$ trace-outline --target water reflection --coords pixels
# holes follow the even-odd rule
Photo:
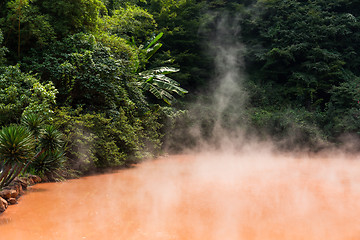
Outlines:
[[[0,225],[3,225],[8,224],[12,221],[11,218],[7,218],[3,217],[0,216]]]
[[[31,187],[26,191],[29,192],[33,193],[42,192],[46,192],[50,190],[45,188],[44,188],[40,186],[41,184],[40,182],[36,188],[32,187]]]

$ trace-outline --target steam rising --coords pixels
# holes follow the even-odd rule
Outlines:
[[[193,148],[197,145],[196,151],[212,148],[220,149],[224,148],[229,148],[230,144],[233,148],[239,148],[242,144],[244,131],[246,130],[245,106],[247,102],[247,94],[244,90],[243,84],[244,78],[244,65],[243,56],[244,48],[240,41],[240,35],[239,19],[231,17],[223,13],[212,13],[215,24],[214,31],[207,35],[209,39],[208,46],[209,54],[214,60],[214,76],[209,80],[210,84],[210,90],[204,94],[200,95],[197,101],[189,107],[188,113],[191,124],[190,132],[184,125],[179,128],[175,129],[173,141],[176,148],[186,144],[185,148]]]
[[[218,139],[222,139],[222,143],[230,138],[239,137],[239,125],[241,122],[239,118],[244,110],[244,104],[246,100],[246,94],[243,88],[243,81],[244,77],[242,73],[243,67],[243,45],[238,41],[240,29],[237,19],[230,21],[228,16],[220,18],[215,31],[214,41],[211,46],[214,55],[215,63],[215,90],[213,96],[214,101],[212,107],[215,113],[215,118],[214,137]]]

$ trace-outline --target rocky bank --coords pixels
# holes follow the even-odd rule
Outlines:
[[[41,178],[35,175],[29,175],[25,177],[16,178],[11,184],[0,191],[0,214],[6,210],[9,204],[10,205],[17,204],[17,202],[18,198],[22,195],[27,188],[27,187],[35,184],[41,182]]]

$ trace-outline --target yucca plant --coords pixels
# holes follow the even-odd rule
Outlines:
[[[0,132],[0,188],[8,185],[20,174],[26,172],[29,165],[33,162],[43,163],[47,170],[45,172],[44,167],[37,169],[40,165],[34,164],[34,170],[38,173],[45,173],[50,176],[50,172],[54,171],[54,176],[59,173],[65,158],[63,151],[62,153],[63,145],[62,134],[55,126],[51,125],[42,126],[43,122],[42,118],[35,114],[28,114],[22,117],[21,123],[24,125],[15,125],[3,128]]]
[[[33,156],[33,160],[35,160],[39,157],[45,152],[53,152],[62,148],[64,144],[63,140],[63,136],[61,132],[57,130],[56,126],[50,125],[46,125],[40,130],[40,134],[38,140],[38,145],[37,147],[38,151],[34,157]],[[29,166],[31,162],[29,161],[23,170],[23,172],[25,172]]]
[[[63,147],[64,142],[63,141],[63,136],[61,132],[53,125],[46,125],[41,131],[41,137],[39,138],[39,142],[40,148],[44,150],[45,151],[54,151]]]
[[[45,179],[51,181],[62,180],[63,178],[64,172],[66,172],[65,166],[66,158],[64,154],[64,151],[56,149],[57,150],[51,151],[46,151],[41,153],[31,164],[31,168],[43,179]]]
[[[34,145],[34,139],[30,131],[26,127],[22,126],[14,125],[15,126],[4,127],[0,132],[0,158],[2,163],[1,166],[2,167],[0,177],[0,188],[10,184],[13,179],[20,174],[33,155]]]
[[[38,114],[30,113],[31,114],[24,115],[21,120],[22,125],[26,126],[32,133],[35,139],[37,139],[39,136],[40,135],[43,123],[44,122],[42,116],[41,118]]]

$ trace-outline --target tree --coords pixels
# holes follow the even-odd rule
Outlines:
[[[338,86],[333,87],[330,92],[331,98],[327,105],[326,117],[323,124],[325,130],[328,135],[332,136],[333,140],[338,137],[344,134],[354,134],[358,135],[360,131],[360,77],[357,77],[349,73],[349,78]]]
[[[102,28],[105,28],[108,33],[114,35],[121,37],[125,39],[130,42],[137,45],[144,44],[148,37],[155,31],[156,25],[155,21],[152,15],[141,7],[134,5],[127,5],[124,7],[120,7],[115,10],[113,10],[111,16],[105,16],[102,20],[103,24]]]
[[[156,0],[150,0],[145,4],[140,2],[139,4],[149,11],[153,15],[158,27],[158,31],[164,33],[162,40],[163,47],[161,52],[156,55],[149,64],[149,68],[157,68],[162,66],[164,61],[167,61],[167,66],[181,69],[181,71],[173,74],[174,78],[186,89],[195,92],[206,86],[211,76],[212,64],[210,56],[207,53],[207,32],[202,28],[208,21],[206,13],[209,8],[207,1],[197,1],[193,0],[187,1],[180,1],[166,0],[162,1]]]
[[[1,46],[3,41],[3,35],[1,29],[0,31],[0,68],[5,64],[6,60],[5,55],[7,51],[7,49],[5,47]]]
[[[132,64],[131,60],[132,54],[131,49],[127,52],[121,52],[128,58],[119,59],[111,52],[109,48],[104,47],[100,42],[97,42],[94,36],[90,34],[75,34],[67,38],[45,51],[29,59],[34,70],[40,73],[43,81],[51,81],[59,91],[57,100],[60,105],[67,104],[75,107],[82,106],[89,110],[102,110],[114,108],[127,96],[125,88],[126,88],[127,80],[131,82],[131,72],[128,72]]]
[[[5,3],[6,8],[2,9],[4,17],[0,18],[0,28],[2,28],[5,34],[5,46],[10,50],[10,54],[9,58],[14,64],[22,60],[22,56],[27,56],[29,52],[32,48],[37,49],[42,49],[53,43],[56,40],[60,40],[69,35],[85,31],[96,32],[102,15],[106,15],[106,8],[100,0],[61,0],[57,1],[43,0],[10,0]]]
[[[55,104],[55,96],[57,92],[52,83],[41,84],[37,78],[32,75],[21,72],[18,65],[16,66],[10,66],[0,69],[0,126],[7,125],[11,123],[18,123],[23,113],[35,113],[41,116],[47,117],[52,114],[52,109]]]
[[[301,119],[297,128],[318,133],[309,135],[317,135],[334,141],[341,131],[358,129],[356,122],[356,111],[347,104],[339,104],[346,98],[339,95],[352,91],[346,88],[354,85],[359,75],[359,69],[355,66],[360,59],[355,53],[360,50],[358,45],[353,43],[359,41],[359,6],[355,6],[353,1],[344,0],[338,1],[325,1],[321,0],[311,1],[292,0],[288,1],[272,0],[274,1],[255,1],[254,5],[248,9],[241,19],[241,41],[246,45],[245,61],[248,78],[245,84],[250,94],[250,102],[253,106],[247,110],[253,119],[264,124],[264,130],[269,126],[274,126],[272,134],[286,137],[286,132],[295,127],[286,123],[286,113],[295,112],[296,119]],[[340,122],[336,115],[341,112],[348,119]],[[355,100],[351,98],[351,106],[355,104]],[[346,121],[349,127],[344,127]],[[275,126],[289,126],[283,128]],[[256,128],[260,129],[258,124]]]
[[[356,32],[360,26],[353,15],[347,12],[338,12],[334,6],[335,2],[313,1],[304,3],[303,1],[291,0],[293,1],[259,1],[250,12],[250,16],[243,21],[243,36],[248,47],[248,53],[246,57],[248,68],[254,82],[263,86],[270,84],[273,88],[269,94],[276,97],[270,97],[269,105],[285,104],[294,106],[298,105],[305,106],[308,110],[323,109],[330,98],[329,92],[333,85],[337,85],[346,80],[346,70],[353,65],[348,57],[352,55],[359,48],[352,43],[358,39]],[[342,6],[349,4],[351,1],[343,1]]]
[[[8,58],[14,63],[20,61],[22,56],[25,56],[32,47],[36,47],[41,48],[51,43],[55,38],[55,33],[53,28],[50,23],[49,15],[43,14],[37,5],[37,1],[21,0],[12,0],[7,2],[4,8],[4,17],[0,19],[0,26],[6,35],[5,44],[9,49],[11,54]]]
[[[41,13],[44,13],[48,15],[50,24],[52,25],[57,36],[63,37],[84,31],[95,31],[97,28],[99,23],[100,17],[106,13],[106,9],[102,1],[98,0],[61,0],[57,1],[45,0],[40,1],[38,0],[33,3],[39,7]]]

